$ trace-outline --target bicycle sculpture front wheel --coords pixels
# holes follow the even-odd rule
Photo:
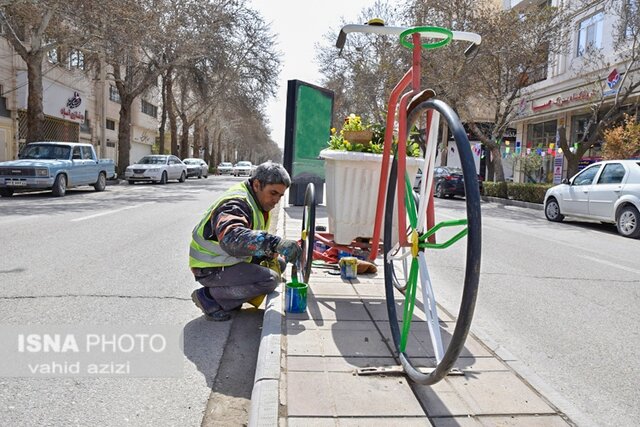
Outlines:
[[[407,375],[416,383],[430,385],[442,380],[452,369],[462,350],[469,331],[475,306],[479,279],[481,251],[481,223],[479,187],[474,159],[466,133],[455,112],[444,102],[430,98],[412,109],[407,119],[407,130],[425,112],[431,111],[430,136],[427,140],[420,196],[417,200],[413,197],[412,186],[408,176],[399,178],[406,189],[403,203],[406,211],[406,230],[401,230],[394,223],[394,212],[398,212],[396,189],[398,182],[398,159],[393,156],[386,199],[383,242],[385,289],[391,334],[398,357]],[[444,207],[427,205],[433,202],[433,170],[435,151],[430,144],[436,144],[440,115],[453,135],[462,165],[465,194],[464,210],[458,204],[452,208],[457,218],[451,219],[452,212]],[[459,301],[457,317],[440,321],[435,296],[435,290],[444,292],[449,302]],[[433,358],[434,362],[420,366],[415,362],[419,358]],[[462,292],[452,290],[451,283],[463,283]],[[398,291],[398,283],[405,283],[405,289]],[[431,340],[423,339],[427,333]],[[434,239],[438,231],[438,242]],[[437,290],[434,281],[440,286]]]
[[[315,194],[315,187],[313,183],[308,183],[305,193],[302,220],[301,241],[302,251],[301,262],[300,262],[303,280],[304,283],[308,283],[311,272],[312,265],[315,236],[316,199]]]

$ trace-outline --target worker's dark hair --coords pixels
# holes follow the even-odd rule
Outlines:
[[[283,184],[288,188],[291,184],[291,179],[287,171],[281,164],[272,162],[270,160],[257,166],[251,176],[251,180],[258,180],[263,188],[266,184]]]

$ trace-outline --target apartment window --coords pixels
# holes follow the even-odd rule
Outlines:
[[[638,13],[640,13],[639,6],[639,0],[626,0],[622,10],[623,30],[620,36],[621,40],[633,38],[634,34],[639,31],[638,24]]]
[[[604,12],[599,12],[581,21],[578,26],[578,40],[576,56],[580,57],[592,49],[598,49],[602,48],[602,36]]]
[[[572,117],[571,131],[571,144],[573,144],[582,142],[588,130],[587,127],[589,120],[591,116],[588,114],[586,115],[580,115]]]
[[[112,85],[110,85],[109,88],[109,99],[114,102],[119,103],[121,103],[121,100],[120,95],[116,87]]]
[[[115,121],[108,119],[106,119],[106,129],[113,130],[115,130]]]
[[[141,100],[141,111],[145,114],[146,114],[155,118],[157,118],[157,107],[154,105],[144,100]]]
[[[85,110],[84,115],[85,119],[84,119],[83,123],[80,124],[80,131],[88,133],[90,133],[90,124],[89,115],[87,110]]]
[[[528,125],[527,134],[527,148],[531,143],[533,148],[546,148],[551,143],[555,143],[557,130],[557,121],[555,120],[538,123]]]
[[[57,48],[56,48],[49,50],[47,53],[47,59],[50,63],[55,64],[57,64],[59,61],[59,52]]]
[[[68,69],[78,69],[85,70],[84,58],[84,54],[80,50],[73,49],[69,52],[68,61]]]

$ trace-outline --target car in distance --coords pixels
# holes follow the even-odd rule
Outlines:
[[[203,177],[206,178],[208,177],[208,167],[207,163],[203,160],[198,158],[187,158],[183,159],[183,163],[187,166],[187,178],[192,177],[196,177],[199,179]]]
[[[253,170],[253,166],[251,162],[247,161],[239,161],[233,168],[233,172],[234,176],[250,176]]]
[[[130,185],[136,182],[153,182],[162,184],[166,184],[168,180],[177,180],[182,183],[186,180],[187,172],[187,166],[177,157],[173,155],[147,155],[134,164],[126,167],[125,174],[125,178]]]
[[[233,164],[229,162],[222,162],[217,166],[217,170],[218,174],[223,175],[229,175],[233,174]]]
[[[624,237],[640,238],[640,160],[609,160],[591,164],[570,179],[565,179],[562,183],[547,190],[544,201],[545,216],[549,221],[560,222],[567,216],[598,221],[615,224],[619,233]]]
[[[461,168],[449,166],[441,166],[435,167],[434,174],[434,196],[439,198],[459,196],[465,196],[463,172]],[[419,191],[422,177],[422,171],[419,170],[414,181],[414,190]],[[482,179],[478,174],[478,180],[480,192],[482,192]]]
[[[116,177],[114,161],[110,159],[98,159],[92,144],[64,142],[33,142],[24,146],[20,152],[17,160],[9,161],[0,163],[0,197],[11,197],[15,191],[51,190],[54,197],[61,197],[66,194],[67,188],[86,185],[93,186],[96,191],[102,191],[106,188],[107,180]]]

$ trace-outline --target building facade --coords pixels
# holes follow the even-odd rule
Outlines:
[[[516,118],[513,123],[516,130],[516,150],[511,150],[512,155],[521,156],[534,152],[543,156],[542,169],[539,175],[540,181],[558,182],[566,176],[566,159],[557,145],[562,131],[573,151],[581,142],[594,104],[603,102],[605,107],[611,103],[622,87],[625,73],[637,80],[640,76],[640,71],[637,64],[631,67],[629,61],[621,61],[619,53],[630,47],[631,41],[614,30],[620,23],[621,17],[611,9],[611,2],[594,1],[574,10],[571,15],[571,23],[563,37],[566,46],[562,54],[550,55],[549,65],[540,75],[534,76],[534,83],[522,89]],[[544,3],[555,5],[559,0],[545,1],[507,0],[505,6],[516,9]],[[583,165],[600,159],[600,143],[583,156]],[[526,181],[523,171],[516,167],[515,181]],[[632,104],[636,102],[640,92],[636,91],[628,100]],[[616,0],[622,3],[637,0]],[[589,54],[595,50],[597,55]]]
[[[117,163],[117,153],[120,101],[117,89],[106,73],[101,79],[94,70],[85,70],[84,54],[80,51],[72,50],[63,54],[57,50],[52,50],[43,60],[43,108],[45,116],[44,131],[46,140],[84,142],[93,144],[101,157],[111,158]],[[7,40],[0,35],[0,161],[15,159],[25,142],[28,86],[26,65]],[[151,152],[159,128],[158,113],[159,89],[153,86],[142,97],[136,98],[132,107],[130,160],[134,161]]]

